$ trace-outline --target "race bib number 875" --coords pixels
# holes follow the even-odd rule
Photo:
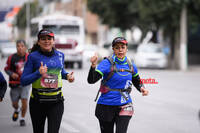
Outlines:
[[[41,86],[47,88],[53,88],[57,89],[58,87],[58,76],[54,74],[47,74],[44,76],[42,76],[41,81]]]

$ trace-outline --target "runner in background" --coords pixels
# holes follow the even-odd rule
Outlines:
[[[27,102],[29,95],[30,85],[24,86],[23,87],[20,83],[20,79],[24,68],[24,65],[27,60],[28,53],[27,52],[26,44],[24,40],[17,40],[16,43],[17,53],[15,53],[11,55],[8,57],[6,66],[4,69],[7,74],[8,74],[9,78],[9,87],[11,88],[10,91],[10,98],[11,96],[12,105],[14,109],[14,114],[13,112],[12,119],[13,121],[17,121],[19,116],[20,111],[21,112],[20,119],[20,126],[25,126],[25,117],[27,110]],[[19,107],[19,100],[21,100],[21,107]]]

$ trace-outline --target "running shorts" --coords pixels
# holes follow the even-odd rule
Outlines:
[[[32,85],[27,85],[29,86],[19,86],[15,88],[11,88],[10,93],[10,95],[12,102],[16,102],[20,100],[18,99],[28,99],[31,86]]]

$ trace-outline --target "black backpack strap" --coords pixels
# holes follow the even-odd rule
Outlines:
[[[110,72],[107,77],[106,79],[101,80],[101,85],[105,85],[106,82],[113,76],[116,71],[117,71],[115,62],[113,62],[113,60],[112,56],[108,56],[110,57],[104,57],[104,59],[106,59],[111,63]],[[95,101],[95,103],[98,98],[100,91],[100,87],[97,93],[96,97],[94,101]]]
[[[116,72],[121,72],[125,71],[133,74],[134,73],[134,69],[131,61],[128,57],[127,60],[127,61],[129,68],[130,69],[119,69],[115,68],[116,70]]]
[[[105,59],[108,59],[111,64],[110,71],[110,72],[107,77],[107,78],[102,80],[102,84],[104,85],[114,74],[117,70],[115,62],[113,62],[113,59],[110,55],[109,57],[105,57]]]
[[[100,87],[99,89],[96,96],[94,101],[96,102],[98,98],[100,91]]]
[[[108,80],[113,76],[115,72],[120,71],[118,70],[117,70],[115,62],[114,62],[112,57],[110,56],[108,57],[104,57],[104,59],[108,59],[111,64],[110,71],[110,72],[107,77],[106,79],[101,80],[101,85],[105,85]],[[134,69],[131,61],[128,57],[127,60],[127,62],[129,66],[129,70],[123,70],[129,72],[133,74],[134,73]],[[124,95],[120,89],[113,89],[111,90],[110,88],[110,91],[119,91],[122,96],[127,100],[126,96]],[[98,98],[100,91],[100,87],[97,93],[96,97],[94,101],[95,101],[95,103]]]
[[[131,61],[127,56],[127,62],[129,66],[129,68],[131,72],[129,72],[133,74],[134,73],[134,69]]]

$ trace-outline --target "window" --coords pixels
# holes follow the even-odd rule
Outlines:
[[[80,30],[79,32],[79,26],[77,25],[43,25],[43,28],[46,28],[52,30],[54,33],[59,35],[60,34],[79,34]]]

